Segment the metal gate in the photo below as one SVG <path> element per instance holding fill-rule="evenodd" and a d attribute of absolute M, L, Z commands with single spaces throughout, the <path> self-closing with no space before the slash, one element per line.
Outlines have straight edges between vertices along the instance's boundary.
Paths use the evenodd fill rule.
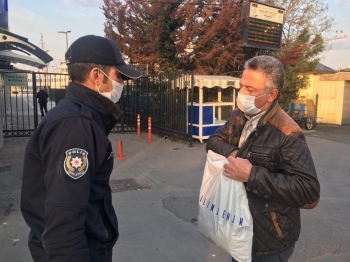
<path fill-rule="evenodd" d="M 32 132 L 36 129 L 41 120 L 41 115 L 36 97 L 37 91 L 42 88 L 45 88 L 49 96 L 47 108 L 49 110 L 54 107 L 65 94 L 65 89 L 69 82 L 69 78 L 67 74 L 47 73 L 26 71 L 22 70 L 3 70 L 1 73 L 1 92 L 3 99 L 2 103 L 3 113 L 3 131 L 4 137 L 21 137 L 30 136 Z M 17 84 L 11 85 L 6 79 L 16 78 L 17 77 L 21 77 L 25 80 L 22 86 Z"/>
<path fill-rule="evenodd" d="M 146 131 L 148 123 L 148 117 L 152 117 L 152 131 L 164 136 L 192 141 L 191 130 L 191 125 L 188 124 L 188 116 L 187 105 L 193 101 L 193 96 L 191 86 L 193 78 L 193 73 L 179 73 L 144 76 L 139 79 L 132 81 L 127 81 L 121 98 L 118 104 L 121 109 L 124 113 L 111 132 L 125 132 L 136 131 L 137 115 L 140 114 L 142 128 Z M 48 73 L 25 71 L 1 71 L 1 75 L 8 74 L 22 74 L 26 76 L 27 82 L 24 86 L 13 86 L 5 85 L 3 78 L 2 80 L 1 93 L 4 101 L 2 102 L 3 114 L 3 129 L 4 137 L 13 137 L 30 136 L 32 132 L 36 129 L 41 120 L 41 114 L 37 103 L 36 94 L 40 88 L 45 88 L 49 96 L 47 108 L 49 110 L 58 104 L 59 101 L 64 98 L 66 89 L 69 82 L 69 76 L 65 74 Z"/>
<path fill-rule="evenodd" d="M 134 123 L 136 122 L 137 114 L 140 114 L 140 122 L 143 130 L 147 130 L 148 126 L 148 119 L 150 116 L 152 123 L 152 131 L 161 136 L 168 137 L 174 139 L 180 139 L 192 142 L 192 125 L 188 122 L 189 116 L 188 107 L 193 101 L 193 88 L 191 88 L 193 81 L 193 72 L 182 72 L 180 73 L 174 73 L 154 75 L 145 76 L 132 82 L 125 90 L 124 97 L 124 103 L 127 105 L 124 107 L 124 115 Z"/>

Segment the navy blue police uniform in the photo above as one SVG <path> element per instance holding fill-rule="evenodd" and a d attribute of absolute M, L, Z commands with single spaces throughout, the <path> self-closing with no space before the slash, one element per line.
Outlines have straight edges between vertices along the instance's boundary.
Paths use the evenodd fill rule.
<path fill-rule="evenodd" d="M 65 98 L 55 107 L 51 110 L 32 135 L 26 147 L 25 152 L 21 200 L 21 208 L 24 219 L 30 228 L 29 241 L 29 247 L 34 261 L 72 261 L 76 262 L 95 261 L 103 262 L 112 260 L 112 249 L 118 237 L 118 221 L 112 204 L 111 191 L 109 184 L 110 175 L 112 171 L 114 158 L 111 144 L 107 136 L 122 113 L 116 104 L 92 90 L 80 84 L 70 83 L 67 88 Z"/>

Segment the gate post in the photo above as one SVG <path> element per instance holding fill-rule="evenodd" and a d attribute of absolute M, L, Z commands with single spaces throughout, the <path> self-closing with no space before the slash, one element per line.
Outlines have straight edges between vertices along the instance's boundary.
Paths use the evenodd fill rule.
<path fill-rule="evenodd" d="M 2 74 L 0 74 L 0 108 L 0 149 L 2 148 L 3 144 L 3 136 L 4 138 L 3 129 L 3 123 L 4 109 L 6 110 L 4 106 L 4 98 L 5 100 L 4 92 L 5 92 L 4 88 L 4 83 L 2 79 Z"/>
<path fill-rule="evenodd" d="M 318 108 L 318 101 L 319 95 L 317 92 L 316 97 L 316 102 L 315 109 L 316 113 L 315 111 L 315 117 L 314 122 L 315 120 L 314 126 L 316 129 L 317 122 Z"/>
<path fill-rule="evenodd" d="M 191 75 L 191 105 L 190 120 L 191 118 L 190 128 L 190 147 L 194 146 L 193 145 L 192 140 L 193 142 L 193 118 L 194 114 L 193 110 L 194 106 L 193 107 L 194 93 L 194 88 L 195 84 L 194 74 L 193 72 Z M 187 127 L 188 129 L 188 126 Z"/>
<path fill-rule="evenodd" d="M 33 98 L 33 102 L 34 118 L 34 128 L 36 129 L 38 126 L 38 118 L 37 103 L 36 94 L 37 94 L 36 77 L 36 73 L 34 72 L 32 72 L 32 78 Z"/>

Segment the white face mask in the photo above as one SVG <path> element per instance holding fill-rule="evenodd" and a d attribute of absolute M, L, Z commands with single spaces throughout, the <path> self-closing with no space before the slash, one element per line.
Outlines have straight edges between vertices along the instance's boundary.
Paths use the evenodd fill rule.
<path fill-rule="evenodd" d="M 255 99 L 264 95 L 266 95 L 266 93 L 256 97 L 254 96 L 246 95 L 238 93 L 237 100 L 237 105 L 240 110 L 245 113 L 249 115 L 253 115 L 258 114 L 261 110 L 261 108 L 256 108 L 255 103 Z"/>
<path fill-rule="evenodd" d="M 97 88 L 100 94 L 111 100 L 114 103 L 118 102 L 121 96 L 123 89 L 124 85 L 116 81 L 111 79 L 101 70 L 100 70 L 106 77 L 112 81 L 112 84 L 113 90 L 109 92 L 100 92 L 98 86 L 96 85 Z"/>

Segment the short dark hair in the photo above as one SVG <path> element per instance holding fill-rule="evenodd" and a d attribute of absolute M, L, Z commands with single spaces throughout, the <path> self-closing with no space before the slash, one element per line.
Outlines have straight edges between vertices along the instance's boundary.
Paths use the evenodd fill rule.
<path fill-rule="evenodd" d="M 84 83 L 87 79 L 88 75 L 93 68 L 98 68 L 107 74 L 111 70 L 111 66 L 102 65 L 98 64 L 90 63 L 80 63 L 76 62 L 67 65 L 68 69 L 68 73 L 70 78 L 73 82 Z M 104 82 L 107 81 L 106 76 L 104 76 Z"/>
<path fill-rule="evenodd" d="M 244 69 L 247 69 L 261 71 L 264 73 L 265 77 L 265 88 L 269 90 L 276 89 L 277 89 L 280 93 L 284 85 L 285 79 L 285 71 L 283 66 L 281 62 L 277 59 L 271 56 L 268 56 L 265 55 L 261 56 L 257 56 L 250 59 L 245 62 Z"/>

